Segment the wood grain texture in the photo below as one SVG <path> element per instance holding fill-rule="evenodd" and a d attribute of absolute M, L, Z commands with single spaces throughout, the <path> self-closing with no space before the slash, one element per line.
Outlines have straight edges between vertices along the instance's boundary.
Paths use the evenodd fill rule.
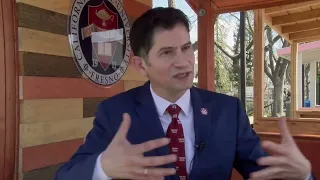
<path fill-rule="evenodd" d="M 102 101 L 107 98 L 86 98 L 84 99 L 83 100 L 83 116 L 84 118 L 89 117 L 94 117 L 97 111 L 98 106 L 100 103 Z"/>
<path fill-rule="evenodd" d="M 58 164 L 56 165 L 55 165 L 47 167 L 32 171 L 28 172 L 23 175 L 23 180 L 54 180 L 55 178 L 55 174 L 58 169 L 62 166 L 62 164 Z"/>
<path fill-rule="evenodd" d="M 72 140 L 55 143 L 47 144 L 31 147 L 23 148 L 23 166 L 22 170 L 24 173 L 29 171 L 38 169 L 49 166 L 58 164 L 63 163 L 69 160 L 70 158 L 75 152 L 79 147 L 79 146 L 83 144 L 83 139 L 75 139 L 77 140 Z"/>
<path fill-rule="evenodd" d="M 201 88 L 211 91 L 215 91 L 215 86 L 214 82 L 215 76 L 214 69 L 215 71 L 214 44 L 214 34 L 211 32 L 214 32 L 214 22 L 213 17 L 214 19 L 215 15 L 211 7 L 211 3 L 208 1 L 198 1 L 199 3 L 199 8 L 202 8 L 206 10 L 206 15 L 198 17 L 198 43 L 199 41 L 198 47 L 199 45 L 198 52 L 198 70 L 199 68 L 198 75 L 198 87 Z"/>
<path fill-rule="evenodd" d="M 139 73 L 134 67 L 134 66 L 130 64 L 127 69 L 127 70 L 124 75 L 123 74 L 122 80 L 127 81 L 147 81 L 148 79 L 140 74 Z"/>
<path fill-rule="evenodd" d="M 25 124 L 20 124 L 20 147 L 22 148 L 52 143 L 64 141 L 77 139 L 85 137 L 89 131 L 92 127 L 93 118 L 82 118 L 80 119 L 65 120 L 55 121 L 41 122 Z"/>
<path fill-rule="evenodd" d="M 75 64 L 73 59 L 71 57 L 57 56 L 42 54 L 27 52 L 20 52 L 19 60 L 20 62 L 20 76 L 32 76 L 55 77 L 61 77 L 78 78 L 82 77 L 82 75 Z"/>
<path fill-rule="evenodd" d="M 49 55 L 36 53 L 26 52 L 20 52 L 19 60 L 20 62 L 20 75 L 23 76 L 32 76 L 55 77 L 62 77 L 77 78 L 81 78 L 82 76 L 81 72 L 77 68 L 73 58 L 69 57 L 59 56 Z"/>
<path fill-rule="evenodd" d="M 20 52 L 20 58 L 19 56 L 20 64 L 20 76 L 32 76 L 55 77 L 71 77 L 69 78 L 83 77 L 81 73 L 77 68 L 72 57 L 56 56 L 36 53 L 26 52 Z M 128 81 L 132 80 L 135 81 L 147 81 L 148 79 L 139 74 L 137 70 L 130 64 L 127 69 L 127 70 L 121 79 Z"/>
<path fill-rule="evenodd" d="M 296 3 L 303 1 L 311 1 L 309 0 L 243 0 L 239 1 L 229 0 L 210 0 L 213 2 L 212 7 L 215 9 L 213 10 L 219 14 L 232 12 L 245 11 L 259 9 L 269 8 L 269 7 L 285 5 Z"/>
<path fill-rule="evenodd" d="M 54 34 L 58 34 L 67 36 L 67 32 L 68 26 L 67 21 L 68 19 L 68 15 L 59 13 L 60 12 L 55 12 L 48 10 L 35 6 L 28 4 L 22 3 L 18 3 L 17 6 L 18 13 L 19 17 L 18 21 L 19 23 L 19 27 L 23 27 L 36 30 L 53 33 Z M 130 26 L 133 22 L 136 18 L 136 17 L 128 16 Z"/>
<path fill-rule="evenodd" d="M 142 0 L 139 2 L 140 1 L 132 0 L 124 0 L 123 3 L 125 10 L 128 16 L 138 17 L 142 15 L 145 12 L 151 8 L 153 7 L 142 3 L 141 2 L 142 1 L 151 1 L 149 0 Z"/>
<path fill-rule="evenodd" d="M 48 121 L 58 121 L 70 119 L 77 119 L 82 118 L 83 108 L 83 99 L 81 98 L 77 98 L 75 99 L 41 99 L 25 100 L 21 102 L 20 113 L 20 123 L 24 124 L 27 123 L 39 122 Z"/>
<path fill-rule="evenodd" d="M 22 3 L 17 3 L 18 23 L 19 27 L 24 27 L 37 30 L 54 33 L 63 35 L 67 35 L 67 27 L 66 29 L 68 17 L 66 15 L 54 12 L 53 12 L 40 8 L 30 5 Z"/>
<path fill-rule="evenodd" d="M 3 180 L 4 172 L 4 165 L 5 151 L 5 124 L 6 118 L 5 120 L 6 110 L 6 105 L 5 101 L 6 97 L 6 91 L 5 87 L 6 83 L 5 62 L 5 46 L 4 35 L 5 37 L 4 30 L 3 8 L 2 1 L 4 0 L 0 0 L 0 180 Z"/>
<path fill-rule="evenodd" d="M 298 136 L 294 136 L 293 138 L 301 151 L 307 159 L 309 159 L 312 165 L 312 171 L 316 177 L 320 177 L 320 158 L 317 157 L 320 149 L 320 137 L 314 137 Z M 268 140 L 276 143 L 280 143 L 281 142 L 281 138 L 279 133 L 259 133 L 258 135 L 260 136 L 262 140 Z"/>
<path fill-rule="evenodd" d="M 124 81 L 124 91 L 125 91 L 135 88 L 144 84 L 146 82 L 144 81 Z"/>
<path fill-rule="evenodd" d="M 301 119 L 297 120 L 292 120 L 288 121 L 288 127 L 289 127 L 292 134 L 295 135 L 320 135 L 320 130 L 319 132 L 320 126 L 320 121 L 312 120 L 304 120 Z M 278 122 L 278 120 L 267 119 L 265 120 L 260 120 L 254 123 L 254 127 L 257 132 L 270 132 L 279 133 Z"/>
<path fill-rule="evenodd" d="M 254 40 L 253 44 L 254 48 L 254 55 L 255 59 L 254 68 L 255 69 L 254 74 L 254 97 L 253 101 L 254 105 L 253 114 L 255 121 L 256 121 L 263 117 L 264 111 L 264 79 L 265 74 L 264 71 L 264 61 L 265 63 L 264 54 L 265 41 L 264 38 L 264 29 L 265 25 L 264 10 L 254 10 Z"/>
<path fill-rule="evenodd" d="M 150 7 L 152 7 L 152 0 L 135 0 Z M 124 2 L 127 1 L 129 0 L 124 0 Z"/>
<path fill-rule="evenodd" d="M 68 15 L 72 6 L 72 1 L 70 0 L 60 1 L 62 0 L 45 0 L 47 1 L 39 0 L 17 0 L 17 2 L 22 3 L 28 4 L 34 6 L 45 9 L 50 11 L 57 12 L 63 14 Z M 123 4 L 126 12 L 128 16 L 132 16 L 136 17 L 143 12 L 144 12 L 144 10 L 149 8 L 152 7 L 152 0 L 123 0 Z"/>
<path fill-rule="evenodd" d="M 63 0 L 65 1 L 59 0 L 49 0 L 45 1 L 39 0 L 17 0 L 18 3 L 23 3 L 31 5 L 37 7 L 45 9 L 50 11 L 57 12 L 63 14 L 68 15 L 72 5 L 72 0 Z"/>
<path fill-rule="evenodd" d="M 19 51 L 31 52 L 35 53 L 39 53 L 43 54 L 61 56 L 72 57 L 68 41 L 67 36 L 36 30 L 31 29 L 27 28 L 19 27 Z"/>
<path fill-rule="evenodd" d="M 0 142 L 0 179 L 6 180 L 15 178 L 17 174 L 18 150 L 17 146 L 18 134 L 19 111 L 18 98 L 18 73 L 17 69 L 18 65 L 18 58 L 17 41 L 18 37 L 17 32 L 17 21 L 15 4 L 15 0 L 0 0 L 0 59 L 0 66 L 2 66 L 0 74 L 0 99 L 3 103 L 0 103 Z"/>
<path fill-rule="evenodd" d="M 123 90 L 123 81 L 118 82 L 109 88 L 103 88 L 92 83 L 85 79 L 81 78 L 66 78 L 44 77 L 38 77 L 24 76 L 22 81 L 23 87 L 23 94 L 22 99 L 39 99 L 72 98 L 85 98 L 106 97 L 110 97 L 124 91 Z"/>

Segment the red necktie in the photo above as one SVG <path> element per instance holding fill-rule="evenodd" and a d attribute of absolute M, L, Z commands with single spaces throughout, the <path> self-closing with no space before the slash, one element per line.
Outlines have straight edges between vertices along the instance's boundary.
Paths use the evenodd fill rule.
<path fill-rule="evenodd" d="M 175 163 L 176 169 L 178 174 L 180 178 L 180 180 L 187 180 L 186 164 L 185 149 L 184 137 L 183 128 L 181 122 L 178 118 L 179 112 L 180 114 L 181 109 L 178 105 L 174 104 L 172 104 L 167 108 L 167 112 L 171 115 L 172 119 L 172 120 L 168 127 L 166 136 L 170 139 L 169 148 L 171 154 L 176 154 L 178 158 L 178 159 Z"/>

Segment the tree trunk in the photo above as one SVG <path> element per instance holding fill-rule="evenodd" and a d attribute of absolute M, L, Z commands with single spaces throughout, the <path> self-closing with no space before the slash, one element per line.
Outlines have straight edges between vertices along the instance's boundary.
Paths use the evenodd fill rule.
<path fill-rule="evenodd" d="M 307 100 L 309 100 L 310 88 L 309 89 L 310 81 L 309 75 L 310 71 L 310 64 L 306 64 L 305 67 L 305 96 Z"/>
<path fill-rule="evenodd" d="M 284 86 L 284 82 L 283 77 L 282 79 L 276 80 L 275 84 L 274 82 L 273 98 L 274 102 L 272 108 L 272 117 L 278 117 L 282 116 L 283 108 L 284 104 L 283 99 Z"/>

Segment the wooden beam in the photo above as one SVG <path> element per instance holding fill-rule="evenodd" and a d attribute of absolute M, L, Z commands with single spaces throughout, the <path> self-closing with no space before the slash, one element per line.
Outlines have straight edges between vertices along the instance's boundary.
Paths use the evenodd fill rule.
<path fill-rule="evenodd" d="M 288 118 L 287 124 L 293 136 L 308 135 L 320 137 L 320 133 L 319 129 L 320 127 L 320 123 L 319 119 L 303 119 L 299 118 L 296 119 Z M 258 122 L 254 127 L 257 132 L 266 132 L 279 133 L 279 127 L 278 122 L 281 118 L 264 118 Z"/>
<path fill-rule="evenodd" d="M 4 164 L 5 154 L 5 123 L 6 119 L 5 118 L 6 109 L 5 98 L 6 100 L 5 91 L 6 93 L 5 85 L 6 81 L 5 66 L 5 44 L 4 37 L 5 39 L 4 28 L 4 20 L 2 2 L 4 0 L 0 0 L 0 180 L 4 180 L 4 168 L 5 162 Z"/>
<path fill-rule="evenodd" d="M 211 7 L 211 1 L 205 0 L 198 0 L 199 11 L 203 12 L 203 14 L 198 13 L 198 40 L 199 44 L 198 45 L 198 70 L 199 68 L 198 75 L 198 87 L 209 90 L 213 91 L 215 90 L 214 83 L 215 78 L 214 75 L 214 38 L 214 13 Z"/>
<path fill-rule="evenodd" d="M 212 9 L 213 7 L 215 13 L 218 14 L 228 13 L 232 12 L 245 11 L 257 9 L 261 9 L 278 6 L 291 4 L 298 3 L 302 1 L 312 1 L 310 0 L 236 0 L 238 1 L 232 0 L 210 0 L 213 2 L 212 5 Z"/>
<path fill-rule="evenodd" d="M 283 26 L 282 29 L 282 33 L 291 33 L 303 31 L 315 29 L 319 29 L 320 27 L 320 21 L 318 20 L 316 21 L 309 22 L 303 23 L 302 23 L 291 25 Z"/>
<path fill-rule="evenodd" d="M 265 9 L 265 14 L 268 15 L 276 13 L 288 11 L 297 9 L 308 6 L 316 5 L 320 4 L 320 1 L 318 0 L 314 0 L 310 1 L 304 2 L 292 4 L 287 5 L 277 6 L 276 6 L 268 8 Z"/>
<path fill-rule="evenodd" d="M 197 0 L 185 0 L 189 6 L 190 6 L 193 11 L 197 13 L 198 9 L 198 7 Z"/>
<path fill-rule="evenodd" d="M 254 86 L 254 111 L 253 109 L 254 122 L 256 123 L 259 118 L 260 120 L 263 116 L 264 98 L 264 49 L 265 44 L 264 35 L 264 27 L 265 21 L 264 17 L 264 12 L 263 8 L 258 10 L 254 10 L 254 61 L 254 82 L 253 88 Z"/>
<path fill-rule="evenodd" d="M 316 9 L 316 10 L 307 11 L 293 14 L 281 16 L 275 17 L 272 18 L 272 25 L 276 26 L 277 25 L 282 25 L 290 23 L 298 22 L 308 20 L 319 18 L 320 14 L 320 9 Z"/>
<path fill-rule="evenodd" d="M 291 42 L 289 38 L 289 34 L 287 34 L 283 33 L 281 26 L 277 25 L 279 26 L 274 26 L 272 23 L 272 17 L 268 16 L 264 14 L 264 20 L 267 25 L 268 25 L 275 31 L 280 35 L 286 40 L 289 42 Z"/>
<path fill-rule="evenodd" d="M 315 37 L 311 37 L 295 40 L 294 39 L 293 43 L 298 43 L 311 42 L 315 41 L 320 40 L 320 36 L 313 36 Z"/>
<path fill-rule="evenodd" d="M 305 31 L 301 32 L 298 32 L 290 34 L 289 35 L 290 40 L 295 40 L 307 38 L 311 38 L 313 37 L 320 36 L 320 29 L 316 29 L 314 30 Z"/>
<path fill-rule="evenodd" d="M 298 92 L 297 90 L 298 84 L 297 79 L 298 72 L 297 74 L 298 66 L 298 45 L 297 43 L 293 43 L 292 45 L 291 43 L 291 59 L 290 63 L 291 77 L 291 108 L 290 110 L 291 114 L 291 118 L 297 118 L 297 114 L 296 112 L 298 105 L 298 101 L 299 95 L 296 93 Z"/>
<path fill-rule="evenodd" d="M 0 92 L 0 99 L 2 102 L 0 105 L 0 139 L 0 161 L 0 179 L 6 180 L 9 179 L 15 179 L 17 176 L 17 165 L 18 149 L 17 145 L 18 137 L 19 117 L 17 113 L 19 109 L 18 86 L 18 73 L 17 69 L 18 57 L 18 51 L 17 47 L 18 39 L 17 29 L 16 4 L 15 0 L 0 0 L 0 53 L 1 59 L 4 58 L 3 60 L 0 60 L 0 64 L 3 68 L 0 72 L 0 87 L 1 85 Z M 5 91 L 4 94 L 5 100 L 3 101 L 3 91 Z M 3 102 L 4 102 L 5 107 L 3 107 Z M 3 111 L 5 116 L 2 115 Z"/>

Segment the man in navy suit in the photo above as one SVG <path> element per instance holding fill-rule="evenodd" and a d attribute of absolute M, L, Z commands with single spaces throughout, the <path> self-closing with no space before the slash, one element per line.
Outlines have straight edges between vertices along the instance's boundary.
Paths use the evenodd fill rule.
<path fill-rule="evenodd" d="M 87 136 L 85 142 L 65 165 L 61 167 L 56 176 L 56 180 L 84 180 L 131 179 L 202 180 L 227 180 L 231 178 L 233 168 L 236 168 L 245 179 L 286 179 L 306 180 L 311 178 L 311 164 L 303 155 L 298 148 L 288 130 L 284 120 L 280 121 L 282 144 L 277 144 L 269 141 L 261 143 L 259 138 L 250 126 L 248 118 L 239 100 L 233 97 L 208 91 L 193 87 L 194 67 L 195 59 L 189 35 L 189 23 L 187 17 L 179 10 L 172 8 L 156 8 L 148 11 L 136 20 L 132 27 L 130 37 L 132 49 L 134 53 L 133 64 L 140 73 L 149 78 L 148 82 L 141 86 L 102 101 L 98 108 L 92 129 Z M 273 155 L 268 155 L 265 151 L 269 151 Z"/>

